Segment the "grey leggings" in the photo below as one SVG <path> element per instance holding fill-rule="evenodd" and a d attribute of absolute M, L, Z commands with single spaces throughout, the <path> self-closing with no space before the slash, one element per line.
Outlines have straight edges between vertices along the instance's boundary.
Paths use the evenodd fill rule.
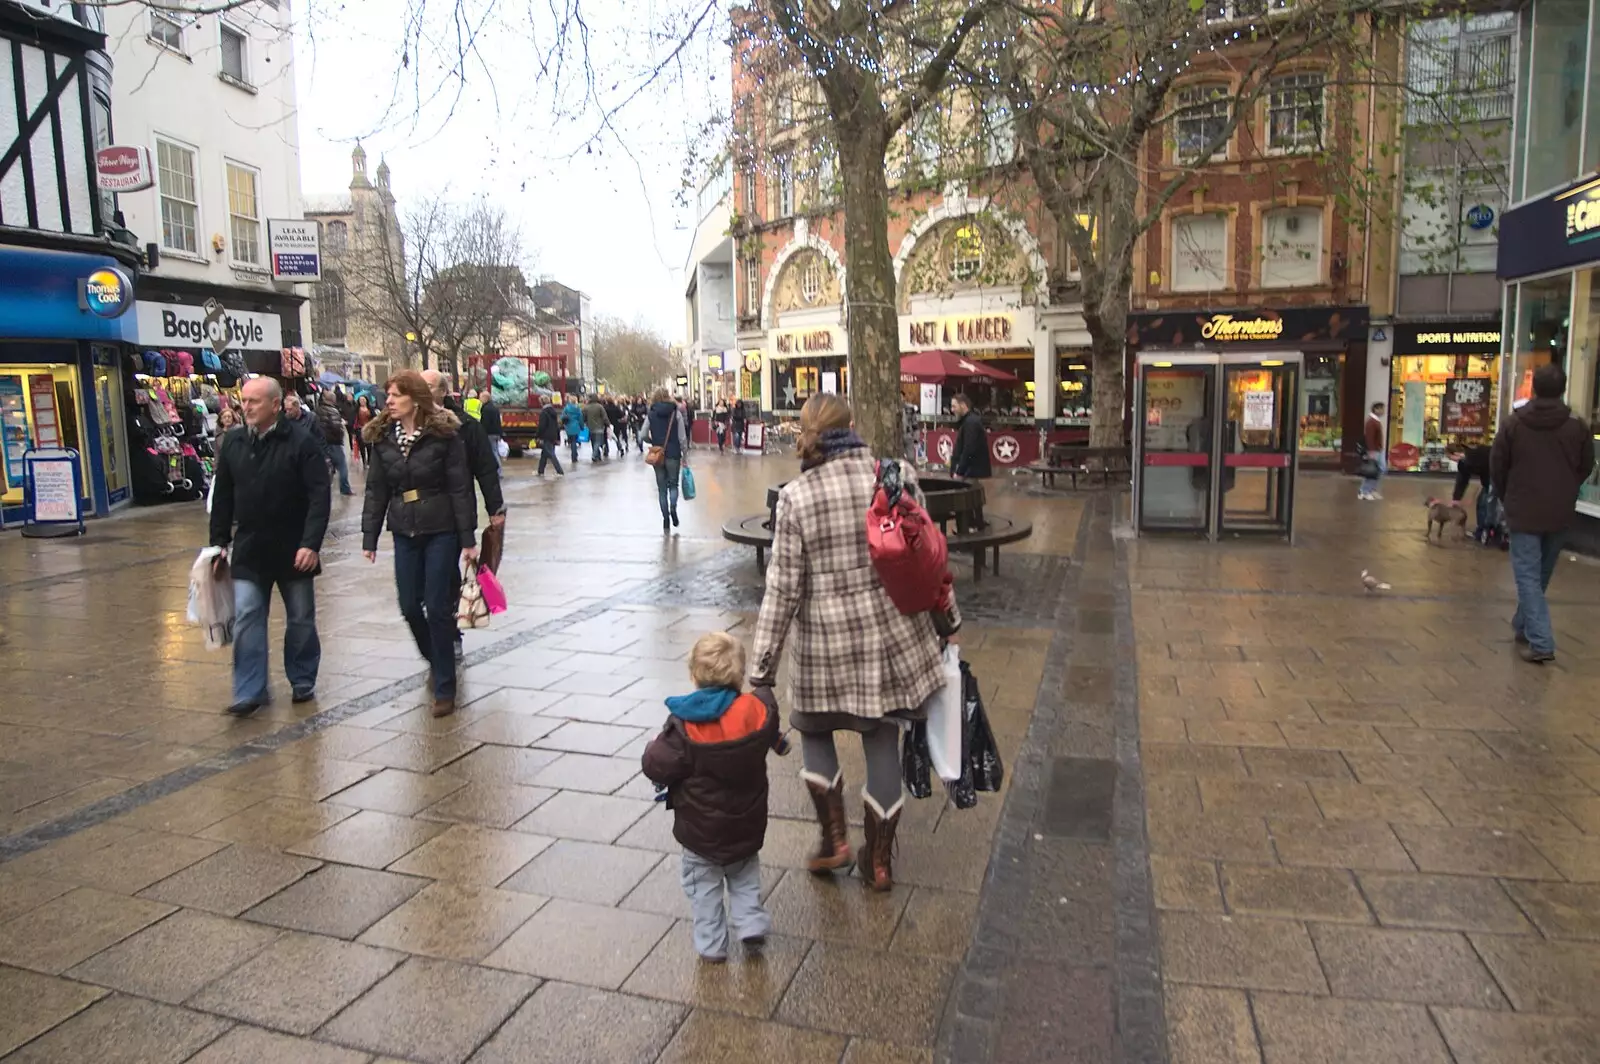
<path fill-rule="evenodd" d="M 895 724 L 885 721 L 872 730 L 861 734 L 867 769 L 866 792 L 885 814 L 892 814 L 902 795 L 901 772 L 898 744 L 900 729 Z M 801 733 L 802 766 L 806 772 L 830 781 L 839 774 L 840 764 L 832 733 Z"/>

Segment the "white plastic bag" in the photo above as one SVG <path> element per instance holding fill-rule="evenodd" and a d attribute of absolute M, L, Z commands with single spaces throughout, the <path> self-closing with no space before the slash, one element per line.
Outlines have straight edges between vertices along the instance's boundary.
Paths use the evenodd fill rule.
<path fill-rule="evenodd" d="M 948 644 L 943 651 L 941 669 L 945 682 L 943 687 L 928 699 L 926 723 L 931 765 L 941 780 L 954 781 L 961 777 L 962 755 L 962 679 L 958 646 Z"/>
<path fill-rule="evenodd" d="M 188 620 L 202 628 L 206 649 L 213 650 L 228 646 L 233 640 L 235 613 L 233 582 L 227 566 L 216 567 L 215 563 L 222 553 L 219 547 L 207 547 L 201 551 L 191 569 L 189 584 Z"/>
<path fill-rule="evenodd" d="M 499 458 L 504 459 L 509 457 L 510 453 L 510 448 L 508 442 L 502 438 L 496 441 L 496 451 Z"/>

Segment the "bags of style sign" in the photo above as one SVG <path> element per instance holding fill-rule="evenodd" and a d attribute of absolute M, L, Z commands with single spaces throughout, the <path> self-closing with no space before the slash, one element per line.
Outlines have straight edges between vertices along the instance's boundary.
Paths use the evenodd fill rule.
<path fill-rule="evenodd" d="M 946 600 L 948 584 L 948 549 L 944 535 L 922 506 L 903 489 L 899 464 L 893 461 L 882 461 L 878 467 L 878 483 L 866 516 L 869 556 L 881 583 L 898 610 L 906 616 L 938 609 Z"/>
<path fill-rule="evenodd" d="M 221 548 L 209 547 L 202 550 L 191 568 L 188 601 L 188 620 L 203 629 L 205 645 L 208 650 L 219 649 L 232 644 L 235 615 L 233 582 L 226 561 L 218 561 L 222 555 Z"/>

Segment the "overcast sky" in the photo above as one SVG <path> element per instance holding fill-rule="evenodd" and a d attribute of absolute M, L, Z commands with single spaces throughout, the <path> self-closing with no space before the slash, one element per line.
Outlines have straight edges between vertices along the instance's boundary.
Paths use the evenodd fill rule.
<path fill-rule="evenodd" d="M 313 0 L 297 6 L 296 47 L 303 189 L 308 195 L 340 192 L 350 180 L 350 153 L 358 136 L 369 155 L 369 174 L 385 155 L 403 212 L 407 199 L 447 190 L 452 198 L 488 197 L 521 222 L 532 271 L 588 292 L 597 312 L 646 320 L 669 342 L 684 339 L 682 272 L 694 225 L 694 196 L 677 203 L 689 146 L 714 109 L 726 110 L 728 76 L 725 24 L 705 23 L 671 69 L 602 128 L 602 111 L 583 100 L 578 55 L 569 53 L 565 77 L 535 76 L 551 27 L 525 23 L 530 7 L 501 0 L 461 0 L 476 15 L 495 5 L 478 35 L 481 44 L 462 85 L 452 80 L 454 45 L 408 47 L 401 32 L 408 10 L 426 3 L 426 39 L 453 41 L 453 31 L 442 19 L 452 0 L 361 0 L 360 4 Z M 585 9 L 599 93 L 616 101 L 680 34 L 666 28 L 685 11 L 627 0 L 592 0 Z"/>

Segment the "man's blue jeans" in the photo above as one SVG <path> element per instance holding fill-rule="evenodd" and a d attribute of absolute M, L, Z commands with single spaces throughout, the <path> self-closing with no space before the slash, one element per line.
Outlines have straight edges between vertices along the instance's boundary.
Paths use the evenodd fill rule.
<path fill-rule="evenodd" d="M 658 496 L 661 512 L 664 519 L 675 513 L 678 499 L 681 468 L 681 459 L 665 458 L 661 463 L 653 467 L 658 489 Z"/>
<path fill-rule="evenodd" d="M 430 666 L 434 698 L 453 699 L 456 693 L 456 666 L 454 654 L 457 626 L 460 545 L 457 533 L 451 532 L 417 536 L 394 536 L 396 588 L 400 609 L 410 628 L 419 651 Z"/>
<path fill-rule="evenodd" d="M 235 617 L 233 650 L 234 702 L 266 701 L 268 697 L 268 623 L 271 583 L 257 583 L 234 577 Z M 320 664 L 321 648 L 315 625 L 314 581 L 310 576 L 277 582 L 277 586 L 285 606 L 287 619 L 284 643 L 284 670 L 291 687 L 305 689 L 315 688 Z"/>
<path fill-rule="evenodd" d="M 1555 649 L 1554 638 L 1545 594 L 1556 566 L 1565 537 L 1564 533 L 1522 533 L 1511 531 L 1510 536 L 1510 554 L 1518 602 L 1512 624 L 1515 632 L 1525 637 L 1534 651 L 1544 654 L 1553 654 Z"/>
<path fill-rule="evenodd" d="M 344 444 L 325 444 L 323 448 L 326 457 L 332 469 L 337 471 L 339 479 L 339 490 L 342 495 L 349 495 L 353 494 L 349 478 L 348 458 Z"/>
<path fill-rule="evenodd" d="M 1369 454 L 1378 467 L 1379 477 L 1363 478 L 1360 489 L 1360 493 L 1366 495 L 1375 494 L 1379 486 L 1379 481 L 1386 468 L 1385 456 L 1379 454 Z"/>

